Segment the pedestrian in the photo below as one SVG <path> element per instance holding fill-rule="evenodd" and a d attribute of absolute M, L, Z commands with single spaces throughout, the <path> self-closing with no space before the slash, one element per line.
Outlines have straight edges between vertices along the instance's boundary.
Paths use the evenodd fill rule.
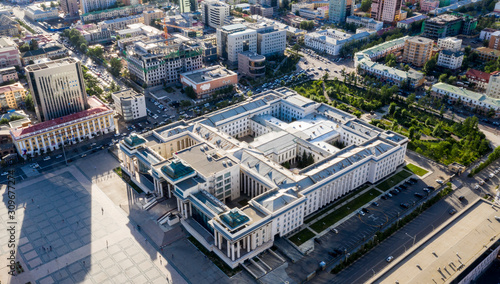
<path fill-rule="evenodd" d="M 106 245 L 108 249 L 108 240 L 106 240 Z"/>
<path fill-rule="evenodd" d="M 32 203 L 34 203 L 34 199 L 30 199 L 32 200 Z"/>
<path fill-rule="evenodd" d="M 102 216 L 104 211 L 104 210 L 105 209 L 101 208 L 102 212 Z"/>

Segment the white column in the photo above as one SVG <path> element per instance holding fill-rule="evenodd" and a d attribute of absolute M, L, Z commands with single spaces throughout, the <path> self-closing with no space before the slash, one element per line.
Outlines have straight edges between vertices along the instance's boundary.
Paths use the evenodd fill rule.
<path fill-rule="evenodd" d="M 90 124 L 89 121 L 86 122 L 88 129 L 88 133 L 89 139 L 91 134 L 90 128 Z"/>
<path fill-rule="evenodd" d="M 228 239 L 227 241 L 227 256 L 229 259 L 230 255 L 230 244 Z"/>
<path fill-rule="evenodd" d="M 234 243 L 231 243 L 231 258 L 233 262 L 235 259 L 235 250 Z"/>
<path fill-rule="evenodd" d="M 218 247 L 220 251 L 222 248 L 222 240 L 223 242 L 222 236 L 219 232 L 218 235 L 218 244 L 219 246 Z"/>
<path fill-rule="evenodd" d="M 218 231 L 214 230 L 214 244 L 217 248 L 217 240 L 218 242 L 217 232 Z"/>
<path fill-rule="evenodd" d="M 96 130 L 95 123 L 95 119 L 93 119 L 92 122 L 94 130 L 94 133 L 98 132 Z"/>
<path fill-rule="evenodd" d="M 189 203 L 189 216 L 192 216 L 192 205 L 193 204 Z"/>
<path fill-rule="evenodd" d="M 238 241 L 237 244 L 237 257 L 239 260 L 240 256 L 240 241 Z"/>

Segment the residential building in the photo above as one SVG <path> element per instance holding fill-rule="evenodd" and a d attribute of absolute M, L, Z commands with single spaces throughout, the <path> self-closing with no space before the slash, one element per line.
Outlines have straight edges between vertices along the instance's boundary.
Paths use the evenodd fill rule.
<path fill-rule="evenodd" d="M 349 16 L 346 18 L 346 22 L 350 24 L 354 24 L 360 27 L 364 27 L 368 29 L 375 30 L 377 31 L 382 29 L 383 27 L 383 22 L 377 21 L 371 18 L 362 17 L 354 16 Z"/>
<path fill-rule="evenodd" d="M 237 84 L 238 82 L 238 77 L 236 73 L 224 67 L 216 65 L 217 66 L 213 66 L 184 73 L 180 74 L 180 82 L 185 86 L 191 86 L 194 90 L 196 94 L 198 99 L 207 97 L 216 92 Z"/>
<path fill-rule="evenodd" d="M 259 5 L 251 5 L 250 9 L 250 13 L 253 15 L 257 15 L 268 18 L 271 18 L 274 12 L 274 10 L 272 7 Z"/>
<path fill-rule="evenodd" d="M 15 160 L 17 156 L 15 147 L 13 143 L 12 144 L 12 139 L 10 135 L 9 126 L 4 125 L 0 125 L 0 159 L 5 165 L 5 163 L 10 164 L 14 160 Z"/>
<path fill-rule="evenodd" d="M 152 9 L 154 10 L 143 11 L 144 24 L 149 25 L 151 25 L 152 22 L 157 19 L 162 19 L 162 21 L 165 16 L 165 12 L 163 10 L 159 9 Z"/>
<path fill-rule="evenodd" d="M 215 62 L 217 59 L 217 46 L 215 45 L 210 41 L 202 41 L 201 44 L 203 51 L 203 61 L 205 64 L 209 64 Z"/>
<path fill-rule="evenodd" d="M 366 183 L 374 184 L 395 172 L 404 162 L 408 138 L 390 131 L 384 131 L 331 106 L 312 101 L 287 88 L 281 88 L 255 95 L 252 99 L 190 121 L 181 121 L 156 129 L 144 136 L 133 134 L 120 142 L 119 150 L 122 172 L 146 192 L 171 200 L 177 207 L 183 227 L 201 243 L 207 250 L 212 251 L 229 267 L 234 268 L 273 246 L 274 238 L 289 236 L 300 229 L 306 218 Z M 280 165 L 286 162 L 295 163 L 304 152 L 313 159 L 313 165 L 293 172 Z M 244 198 L 250 201 L 245 206 L 233 207 L 230 202 Z M 343 150 L 332 145 L 337 141 L 347 146 Z M 250 143 L 238 139 L 249 135 L 253 139 Z"/>
<path fill-rule="evenodd" d="M 78 16 L 79 14 L 79 8 L 78 1 L 76 0 L 60 0 L 60 4 L 63 11 L 66 15 L 73 16 Z"/>
<path fill-rule="evenodd" d="M 25 8 L 26 9 L 24 13 L 27 18 L 33 21 L 43 21 L 56 18 L 59 16 L 58 12 L 58 8 L 54 7 L 54 8 L 50 6 L 50 2 L 42 2 L 40 3 L 36 3 L 32 4 Z M 40 5 L 44 4 L 46 8 L 44 8 Z"/>
<path fill-rule="evenodd" d="M 346 12 L 347 0 L 329 0 L 329 20 L 333 22 L 338 22 L 342 23 L 346 21 L 346 16 L 350 16 L 351 15 L 346 15 Z"/>
<path fill-rule="evenodd" d="M 397 27 L 399 28 L 406 29 L 410 29 L 412 25 L 412 24 L 421 22 L 428 18 L 428 16 L 426 15 L 416 15 L 418 16 L 411 17 L 401 21 L 397 22 Z"/>
<path fill-rule="evenodd" d="M 423 12 L 427 13 L 436 9 L 439 8 L 440 2 L 439 0 L 420 0 L 420 11 Z"/>
<path fill-rule="evenodd" d="M 25 66 L 27 78 L 35 107 L 36 114 L 39 121 L 46 121 L 82 111 L 88 108 L 86 90 L 81 67 L 81 62 L 74 58 L 70 57 L 51 61 Z"/>
<path fill-rule="evenodd" d="M 47 58 L 53 60 L 63 58 L 69 56 L 69 51 L 64 46 L 57 44 L 53 44 L 52 46 L 48 46 L 37 49 L 28 51 L 21 54 L 21 60 L 24 66 L 31 64 L 38 60 Z"/>
<path fill-rule="evenodd" d="M 32 40 L 36 40 L 39 48 L 48 45 L 52 46 L 53 44 L 54 46 L 55 40 L 48 34 L 27 34 L 26 36 L 22 38 L 23 43 L 18 43 L 19 46 L 19 44 L 21 45 L 25 43 L 29 44 L 27 45 L 31 44 Z"/>
<path fill-rule="evenodd" d="M 406 40 L 403 55 L 403 61 L 414 65 L 420 67 L 424 66 L 424 65 L 430 58 L 432 54 L 432 49 L 434 41 L 430 39 L 421 37 L 411 37 Z"/>
<path fill-rule="evenodd" d="M 13 81 L 17 81 L 18 79 L 18 74 L 15 67 L 11 66 L 12 67 L 1 68 L 0 71 L 0 84 L 6 82 Z"/>
<path fill-rule="evenodd" d="M 170 41 L 168 47 L 165 43 L 165 40 L 158 40 L 140 41 L 126 47 L 127 61 L 127 66 L 130 74 L 133 80 L 141 85 L 154 86 L 178 83 L 180 74 L 198 69 L 202 67 L 202 49 L 200 43 L 188 42 L 184 42 L 177 39 Z"/>
<path fill-rule="evenodd" d="M 469 82 L 474 84 L 477 89 L 484 90 L 487 88 L 489 81 L 490 78 L 490 74 L 488 73 L 473 69 L 469 69 L 465 74 Z"/>
<path fill-rule="evenodd" d="M 236 65 L 238 62 L 238 53 L 246 51 L 257 52 L 257 31 L 252 29 L 248 29 L 246 25 L 240 24 L 236 24 L 232 25 L 224 26 L 217 30 L 217 52 L 218 56 L 224 60 L 227 60 L 230 65 Z"/>
<path fill-rule="evenodd" d="M 20 25 L 20 24 L 7 15 L 0 15 L 0 36 L 5 36 L 10 37 L 17 36 L 19 35 L 21 30 Z"/>
<path fill-rule="evenodd" d="M 286 47 L 286 31 L 280 30 L 275 26 L 264 23 L 259 23 L 255 24 L 251 24 L 247 26 L 250 29 L 254 29 L 257 33 L 257 53 L 262 55 L 267 56 L 275 54 L 283 54 Z"/>
<path fill-rule="evenodd" d="M 266 61 L 266 57 L 262 55 L 253 52 L 247 51 L 238 54 L 238 73 L 252 78 L 256 78 L 265 76 L 266 67 L 265 65 Z"/>
<path fill-rule="evenodd" d="M 109 9 L 110 8 L 116 5 L 117 1 L 115 0 L 80 0 L 81 12 L 82 14 L 86 14 L 91 12 Z"/>
<path fill-rule="evenodd" d="M 102 27 L 95 24 L 87 24 L 85 25 L 78 25 L 74 28 L 78 30 L 79 30 L 81 34 L 89 44 L 106 43 L 110 42 L 112 40 L 111 37 L 111 32 L 110 30 L 106 28 L 102 28 Z"/>
<path fill-rule="evenodd" d="M 26 91 L 21 83 L 17 83 L 9 85 L 0 86 L 0 108 L 4 110 L 9 109 L 16 109 L 24 102 L 26 95 Z"/>
<path fill-rule="evenodd" d="M 194 0 L 180 0 L 179 3 L 179 9 L 180 13 L 187 13 L 196 12 L 197 10 L 198 1 Z"/>
<path fill-rule="evenodd" d="M 134 24 L 129 24 L 126 29 L 119 30 L 114 33 L 122 38 L 131 37 L 135 37 L 140 35 L 144 35 L 148 37 L 150 39 L 157 39 L 164 38 L 164 31 L 148 25 L 146 24 L 141 23 L 138 23 Z"/>
<path fill-rule="evenodd" d="M 464 58 L 464 54 L 462 51 L 442 50 L 439 53 L 438 57 L 437 66 L 443 67 L 448 69 L 455 70 L 461 67 Z"/>
<path fill-rule="evenodd" d="M 201 8 L 202 20 L 204 24 L 213 28 L 221 28 L 224 24 L 225 18 L 230 15 L 230 6 L 223 2 L 215 0 L 207 0 L 201 2 Z"/>
<path fill-rule="evenodd" d="M 352 41 L 367 40 L 370 34 L 365 31 L 360 33 L 354 34 L 349 34 L 339 30 L 329 29 L 313 32 L 305 35 L 304 42 L 306 46 L 319 51 L 324 52 L 331 55 L 338 55 L 343 45 L 347 43 Z"/>
<path fill-rule="evenodd" d="M 30 156 L 61 148 L 63 144 L 68 145 L 74 144 L 94 137 L 114 131 L 113 110 L 101 101 L 95 97 L 90 97 L 86 103 L 90 108 L 78 112 L 63 116 L 58 119 L 54 119 L 27 126 L 11 128 L 10 133 L 18 153 L 25 159 Z"/>
<path fill-rule="evenodd" d="M 396 22 L 404 19 L 401 16 L 401 0 L 373 0 L 371 7 L 371 17 L 376 20 L 389 23 Z"/>
<path fill-rule="evenodd" d="M 477 24 L 477 19 L 473 17 L 467 15 L 456 13 L 448 14 L 441 15 L 425 20 L 423 24 L 423 32 L 422 36 L 427 38 L 436 39 L 454 36 L 461 34 L 468 35 L 472 33 L 475 28 Z"/>
<path fill-rule="evenodd" d="M 500 31 L 496 31 L 492 33 L 489 40 L 489 44 L 488 46 L 491 50 L 492 49 L 500 50 Z"/>
<path fill-rule="evenodd" d="M 461 50 L 462 44 L 462 40 L 455 37 L 447 37 L 445 38 L 439 38 L 437 42 L 437 45 L 439 49 L 445 50 L 449 50 L 454 52 L 459 51 Z"/>
<path fill-rule="evenodd" d="M 145 42 L 151 40 L 150 38 L 145 35 L 137 35 L 137 36 L 121 38 L 117 41 L 117 45 L 121 51 L 126 51 L 126 47 L 135 43 L 136 42 Z"/>
<path fill-rule="evenodd" d="M 20 53 L 15 43 L 11 38 L 7 37 L 1 37 L 0 40 L 0 68 L 8 67 L 13 66 L 17 66 L 21 67 L 22 66 L 20 58 Z"/>
<path fill-rule="evenodd" d="M 476 109 L 486 115 L 492 109 L 494 118 L 500 118 L 500 99 L 487 96 L 486 95 L 468 90 L 462 87 L 458 87 L 456 86 L 443 83 L 437 83 L 432 86 L 431 91 L 431 96 L 440 99 L 446 97 L 449 103 L 455 103 L 459 101 L 462 105 L 468 107 L 473 110 Z M 490 85 L 492 80 L 490 76 Z"/>
<path fill-rule="evenodd" d="M 494 32 L 499 31 L 491 28 L 484 28 L 480 33 L 480 34 L 479 38 L 484 41 L 485 40 L 490 40 L 491 36 Z"/>
<path fill-rule="evenodd" d="M 108 20 L 103 21 L 98 23 L 98 26 L 102 29 L 113 31 L 121 30 L 127 28 L 127 26 L 131 24 L 140 23 L 144 24 L 144 18 L 142 14 L 138 15 L 136 15 Z"/>
<path fill-rule="evenodd" d="M 83 13 L 80 17 L 83 23 L 97 22 L 109 19 L 124 17 L 132 15 L 142 14 L 145 10 L 149 9 L 150 5 L 134 5 L 132 6 L 127 6 L 114 8 L 103 10 L 99 10 L 86 13 Z"/>
<path fill-rule="evenodd" d="M 486 91 L 486 95 L 489 97 L 496 99 L 500 99 L 500 72 L 496 71 L 495 71 L 490 76 Z"/>
<path fill-rule="evenodd" d="M 116 112 L 123 117 L 124 121 L 128 122 L 138 120 L 147 117 L 146 100 L 144 94 L 140 94 L 136 92 L 132 89 L 126 89 L 116 92 L 114 92 L 111 96 L 113 100 Z"/>
<path fill-rule="evenodd" d="M 123 5 L 127 6 L 140 5 L 142 4 L 142 0 L 122 0 L 120 1 L 124 4 Z"/>
<path fill-rule="evenodd" d="M 383 58 L 389 54 L 395 54 L 397 57 L 402 54 L 405 46 L 406 40 L 410 38 L 409 36 L 405 36 L 405 37 L 386 42 L 380 44 L 356 53 L 354 56 L 354 66 L 361 69 L 361 73 L 370 75 L 376 77 L 383 82 L 392 85 L 402 86 L 405 84 L 412 88 L 419 88 L 425 81 L 423 74 L 412 70 L 408 71 L 409 72 L 402 71 L 396 68 L 388 67 L 383 64 L 375 62 L 379 59 Z"/>
<path fill-rule="evenodd" d="M 485 47 L 480 47 L 475 49 L 476 53 L 478 54 L 479 60 L 486 62 L 493 60 L 497 60 L 500 56 L 500 50 L 493 49 Z"/>

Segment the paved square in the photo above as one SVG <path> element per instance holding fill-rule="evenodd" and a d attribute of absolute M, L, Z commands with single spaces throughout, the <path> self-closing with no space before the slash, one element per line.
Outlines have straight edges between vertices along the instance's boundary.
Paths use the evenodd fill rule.
<path fill-rule="evenodd" d="M 155 283 L 167 283 L 166 278 L 173 277 L 164 267 L 160 266 L 155 254 L 144 248 L 144 241 L 140 243 L 136 240 L 143 240 L 135 230 L 131 231 L 128 219 L 102 192 L 96 185 L 92 183 L 73 166 L 51 174 L 37 177 L 32 180 L 16 184 L 17 225 L 16 238 L 17 242 L 16 259 L 26 271 L 15 277 L 8 277 L 7 258 L 10 250 L 6 245 L 9 237 L 5 234 L 0 234 L 0 283 Z M 6 198 L 0 204 L 0 231 L 6 232 L 8 219 Z M 6 196 L 4 187 L 0 192 L 1 196 Z"/>

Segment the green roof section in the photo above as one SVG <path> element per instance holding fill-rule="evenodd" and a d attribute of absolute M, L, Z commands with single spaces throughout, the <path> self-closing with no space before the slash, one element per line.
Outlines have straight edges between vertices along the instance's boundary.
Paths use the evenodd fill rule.
<path fill-rule="evenodd" d="M 371 57 L 372 54 L 376 54 L 398 45 L 403 44 L 404 44 L 407 39 L 411 38 L 410 36 L 406 36 L 394 40 L 388 41 L 385 42 L 367 49 L 361 51 L 359 52 L 367 55 Z"/>
<path fill-rule="evenodd" d="M 250 218 L 241 211 L 236 208 L 235 208 L 230 211 L 221 215 L 220 216 L 221 221 L 222 221 L 232 230 L 236 229 L 241 226 L 249 222 Z"/>
<path fill-rule="evenodd" d="M 124 141 L 129 147 L 134 148 L 146 142 L 147 141 L 143 138 L 135 134 L 131 134 L 130 136 L 124 139 Z"/>
<path fill-rule="evenodd" d="M 462 87 L 459 87 L 452 85 L 440 82 L 440 83 L 433 84 L 432 89 L 442 90 L 442 91 L 454 94 L 480 102 L 488 104 L 495 107 L 500 107 L 500 99 L 495 99 L 487 96 L 483 94 L 468 90 Z"/>
<path fill-rule="evenodd" d="M 121 10 L 128 8 L 132 8 L 137 7 L 142 5 L 139 4 L 135 5 L 125 6 L 113 8 L 104 10 L 94 11 L 86 13 L 80 16 L 83 17 L 90 15 L 95 15 L 103 13 L 108 12 L 114 11 Z"/>
<path fill-rule="evenodd" d="M 195 171 L 189 166 L 184 165 L 180 160 L 176 160 L 167 165 L 163 166 L 161 169 L 161 171 L 175 181 L 193 173 Z"/>

